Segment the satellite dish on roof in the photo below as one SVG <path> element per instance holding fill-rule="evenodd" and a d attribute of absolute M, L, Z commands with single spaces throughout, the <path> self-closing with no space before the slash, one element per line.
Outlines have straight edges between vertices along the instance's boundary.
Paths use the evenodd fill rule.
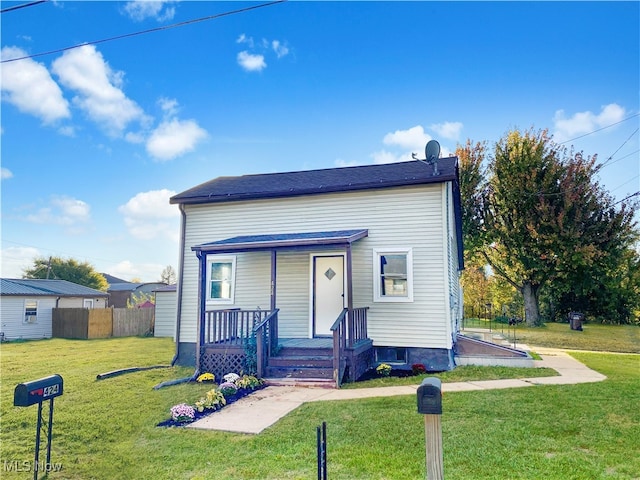
<path fill-rule="evenodd" d="M 426 162 L 434 167 L 433 175 L 435 176 L 439 175 L 437 160 L 439 159 L 441 150 L 440 145 L 436 140 L 430 140 L 426 145 L 425 150 Z"/>
<path fill-rule="evenodd" d="M 440 155 L 440 149 L 441 151 L 440 144 L 435 140 L 431 140 L 426 144 L 425 151 L 426 160 L 429 162 L 437 161 Z"/>

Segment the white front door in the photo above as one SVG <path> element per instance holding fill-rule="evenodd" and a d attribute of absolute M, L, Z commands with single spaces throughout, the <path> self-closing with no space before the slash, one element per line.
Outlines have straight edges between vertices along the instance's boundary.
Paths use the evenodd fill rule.
<path fill-rule="evenodd" d="M 313 256 L 313 263 L 314 268 L 313 281 L 313 316 L 314 336 L 332 335 L 330 328 L 338 317 L 345 305 L 344 290 L 344 255 L 333 255 L 331 256 Z"/>

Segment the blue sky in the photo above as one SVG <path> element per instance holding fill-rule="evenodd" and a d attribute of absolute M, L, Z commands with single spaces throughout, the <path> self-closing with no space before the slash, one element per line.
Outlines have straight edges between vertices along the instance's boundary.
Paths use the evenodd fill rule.
<path fill-rule="evenodd" d="M 618 200 L 640 190 L 639 120 L 640 70 L 639 2 L 286 2 L 176 27 L 42 55 L 38 54 L 261 5 L 257 2 L 137 2 L 51 1 L 2 13 L 1 115 L 2 277 L 19 277 L 35 256 L 55 255 L 90 262 L 97 270 L 127 279 L 157 280 L 164 266 L 178 267 L 179 213 L 168 197 L 214 177 L 409 160 L 412 152 L 423 154 L 427 140 L 438 139 L 445 155 L 468 138 L 492 145 L 510 129 L 548 128 L 556 139 L 607 162 L 600 175 L 601 182 Z M 26 4 L 2 1 L 2 9 Z M 38 55 L 9 63 L 5 60 Z"/>

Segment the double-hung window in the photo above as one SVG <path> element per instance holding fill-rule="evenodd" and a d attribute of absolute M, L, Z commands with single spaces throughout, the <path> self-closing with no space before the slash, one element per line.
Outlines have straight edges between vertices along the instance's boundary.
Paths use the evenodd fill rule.
<path fill-rule="evenodd" d="M 207 264 L 207 300 L 216 303 L 234 303 L 234 295 L 236 256 L 209 256 Z"/>
<path fill-rule="evenodd" d="M 409 247 L 402 249 L 374 249 L 374 301 L 379 302 L 413 302 L 413 284 L 412 251 Z"/>
<path fill-rule="evenodd" d="M 37 318 L 38 302 L 37 300 L 25 299 L 25 310 L 24 323 L 37 323 Z"/>

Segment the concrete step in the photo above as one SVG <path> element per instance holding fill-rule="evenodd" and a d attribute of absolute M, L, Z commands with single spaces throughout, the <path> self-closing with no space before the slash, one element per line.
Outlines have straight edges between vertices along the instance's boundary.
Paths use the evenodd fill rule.
<path fill-rule="evenodd" d="M 264 378 L 265 384 L 275 386 L 291 386 L 300 387 L 323 388 L 336 388 L 335 382 L 331 379 L 321 378 Z"/>

